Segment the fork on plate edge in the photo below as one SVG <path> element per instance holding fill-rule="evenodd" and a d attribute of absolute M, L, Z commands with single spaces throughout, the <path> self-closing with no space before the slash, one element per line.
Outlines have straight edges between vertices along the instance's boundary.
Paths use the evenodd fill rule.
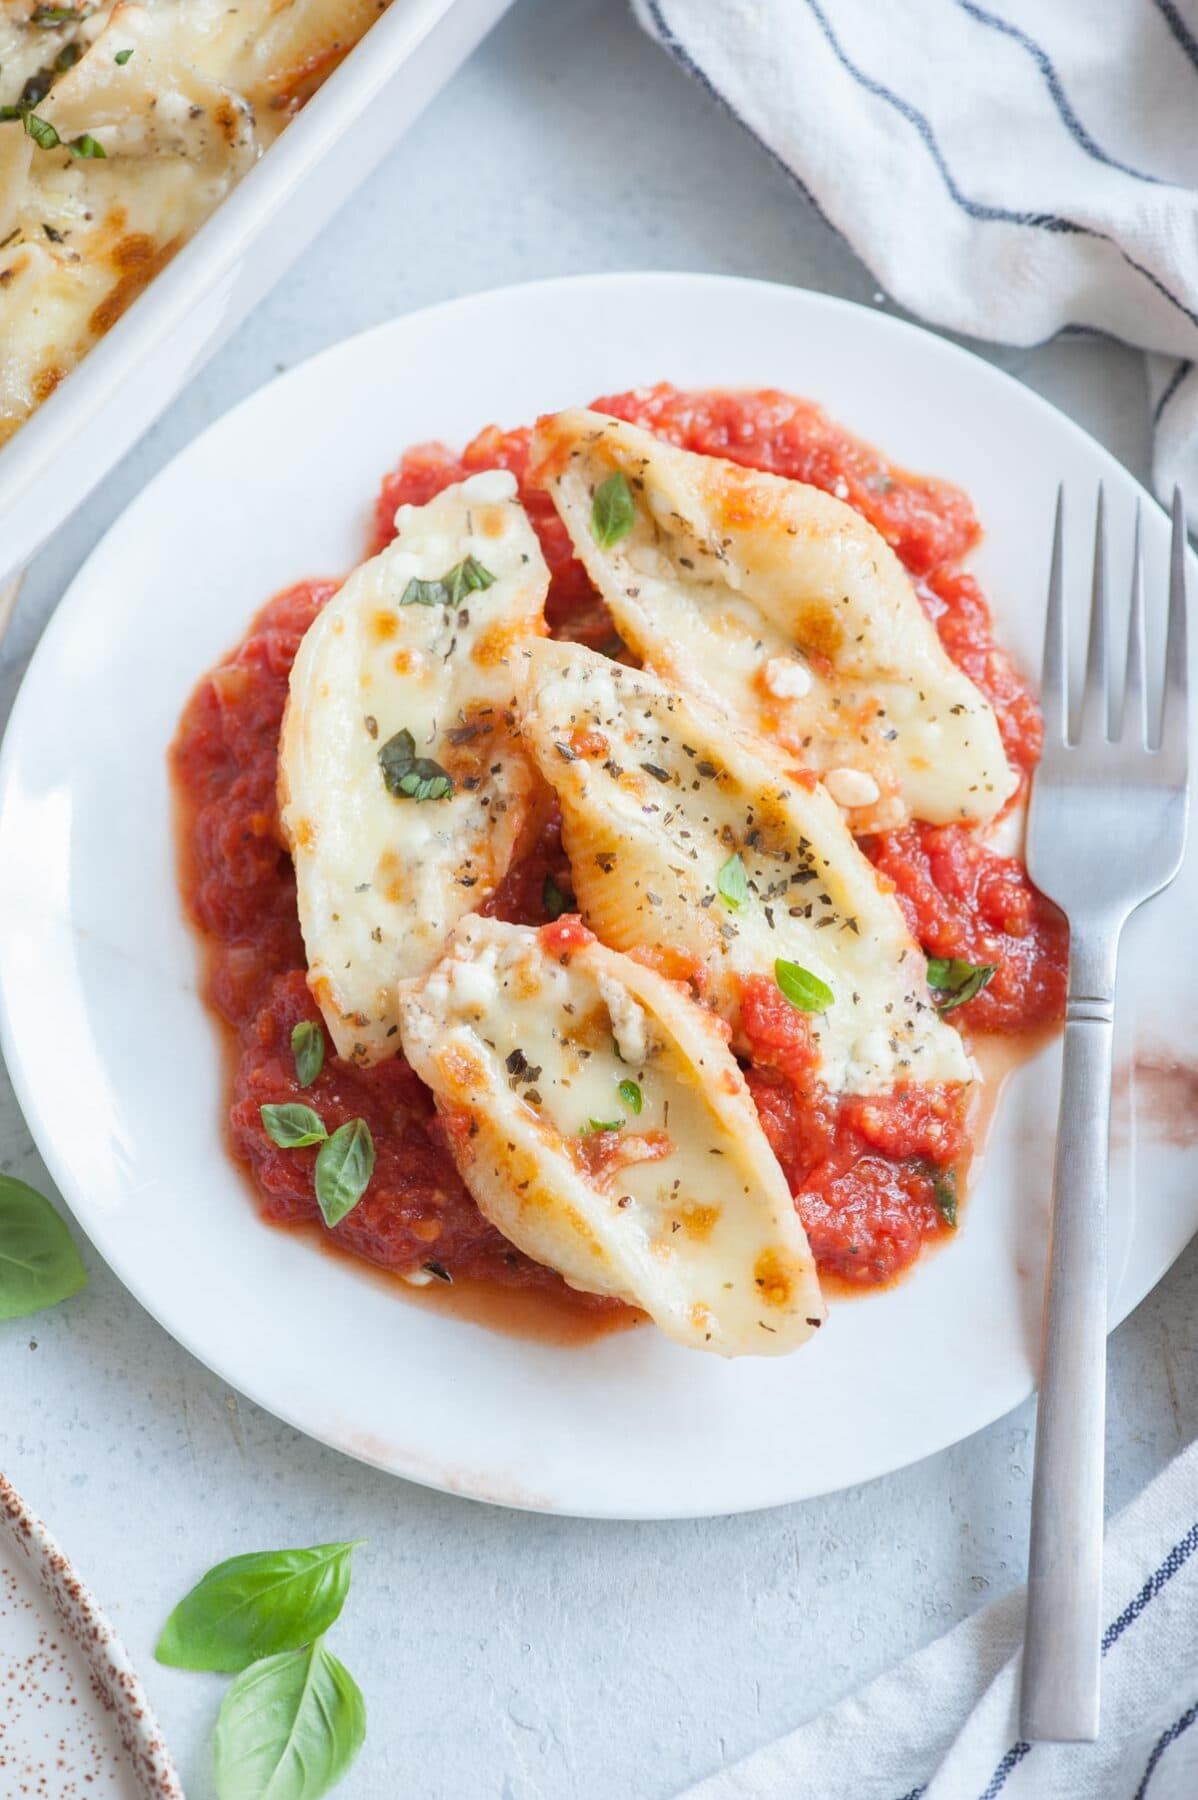
<path fill-rule="evenodd" d="M 1020 1723 L 1025 1740 L 1091 1741 L 1099 1730 L 1107 1307 L 1106 1228 L 1115 977 L 1120 933 L 1132 911 L 1172 882 L 1182 863 L 1188 806 L 1186 527 L 1180 493 L 1174 496 L 1163 688 L 1159 722 L 1152 725 L 1145 656 L 1145 598 L 1137 515 L 1122 702 L 1109 625 L 1103 495 L 1099 489 L 1087 652 L 1080 710 L 1072 720 L 1063 564 L 1063 497 L 1058 497 L 1048 602 L 1041 697 L 1045 729 L 1044 754 L 1031 786 L 1026 860 L 1033 880 L 1068 915 L 1070 940 L 1061 1097 L 1055 1158 L 1036 1439 Z"/>

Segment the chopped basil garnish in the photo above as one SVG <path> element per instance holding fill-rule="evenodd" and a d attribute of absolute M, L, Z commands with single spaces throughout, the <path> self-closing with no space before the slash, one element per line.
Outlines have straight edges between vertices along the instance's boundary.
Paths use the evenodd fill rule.
<path fill-rule="evenodd" d="M 932 1174 L 933 1196 L 940 1215 L 948 1225 L 955 1228 L 958 1221 L 958 1200 L 956 1171 L 952 1168 L 945 1170 L 933 1170 Z"/>
<path fill-rule="evenodd" d="M 41 149 L 48 150 L 57 147 L 61 141 L 59 134 L 53 125 L 31 112 L 24 112 L 24 127 L 27 133 Z"/>
<path fill-rule="evenodd" d="M 331 1227 L 339 1223 L 357 1204 L 363 1196 L 374 1169 L 375 1153 L 371 1132 L 364 1119 L 358 1118 L 342 1124 L 322 1145 L 316 1161 L 315 1178 L 316 1197 L 326 1224 Z"/>
<path fill-rule="evenodd" d="M 114 57 L 114 62 L 119 65 L 123 66 L 131 59 L 134 53 L 134 48 L 126 48 L 116 53 Z"/>
<path fill-rule="evenodd" d="M 834 996 L 830 987 L 815 975 L 796 963 L 779 958 L 775 963 L 775 976 L 778 987 L 788 1001 L 800 1011 L 811 1013 L 823 1013 L 833 1004 Z"/>
<path fill-rule="evenodd" d="M 31 16 L 31 23 L 44 28 L 53 28 L 69 24 L 78 24 L 90 17 L 96 10 L 95 6 L 86 6 L 80 9 L 42 4 L 37 6 Z"/>
<path fill-rule="evenodd" d="M 575 906 L 575 899 L 572 893 L 560 887 L 552 875 L 547 873 L 542 890 L 542 904 L 548 919 L 554 921 Z"/>
<path fill-rule="evenodd" d="M 623 1118 L 606 1121 L 590 1118 L 580 1135 L 613 1131 L 618 1131 L 624 1127 L 625 1122 Z"/>
<path fill-rule="evenodd" d="M 324 1035 L 319 1025 L 308 1019 L 296 1024 L 291 1034 L 290 1042 L 298 1081 L 303 1089 L 311 1086 L 321 1072 L 325 1053 Z"/>
<path fill-rule="evenodd" d="M 643 1104 L 643 1099 L 641 1090 L 638 1084 L 630 1079 L 623 1079 L 618 1085 L 618 1091 L 621 1098 L 633 1113 L 637 1115 L 641 1115 Z"/>
<path fill-rule="evenodd" d="M 71 141 L 69 147 L 72 154 L 78 158 L 99 159 L 106 159 L 106 152 L 101 143 L 91 134 L 85 133 Z"/>
<path fill-rule="evenodd" d="M 996 965 L 977 964 L 957 959 L 929 958 L 927 962 L 927 978 L 929 986 L 939 996 L 935 1001 L 938 1011 L 946 1013 L 976 997 L 989 982 L 996 972 Z"/>
<path fill-rule="evenodd" d="M 488 589 L 498 578 L 470 554 L 438 579 L 411 578 L 400 597 L 400 605 L 452 606 L 460 604 L 468 593 Z"/>
<path fill-rule="evenodd" d="M 273 1142 L 280 1148 L 297 1148 L 323 1142 L 328 1136 L 324 1123 L 313 1109 L 301 1103 L 263 1105 L 260 1109 L 263 1125 Z"/>
<path fill-rule="evenodd" d="M 55 58 L 54 67 L 57 72 L 66 72 L 78 62 L 83 52 L 82 48 L 76 41 L 72 40 L 67 42 L 57 54 Z"/>
<path fill-rule="evenodd" d="M 410 730 L 404 729 L 390 738 L 379 750 L 378 756 L 387 790 L 395 797 L 406 797 L 419 801 L 438 800 L 453 794 L 453 780 L 434 759 L 416 756 L 414 739 Z"/>
<path fill-rule="evenodd" d="M 591 519 L 591 534 L 600 548 L 609 549 L 630 533 L 635 522 L 635 506 L 627 479 L 621 471 L 615 471 L 602 482 L 594 494 Z"/>
<path fill-rule="evenodd" d="M 738 910 L 748 903 L 750 894 L 745 868 L 739 853 L 733 853 L 722 866 L 717 877 L 717 885 L 720 896 L 731 909 Z"/>

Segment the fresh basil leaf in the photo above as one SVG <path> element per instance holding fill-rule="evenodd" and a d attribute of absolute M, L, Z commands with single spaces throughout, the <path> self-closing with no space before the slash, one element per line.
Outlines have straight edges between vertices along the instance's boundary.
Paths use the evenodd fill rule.
<path fill-rule="evenodd" d="M 626 1121 L 622 1118 L 606 1121 L 590 1118 L 580 1135 L 621 1130 L 624 1126 Z"/>
<path fill-rule="evenodd" d="M 777 985 L 789 1002 L 799 1010 L 808 1013 L 823 1013 L 833 1004 L 834 995 L 830 987 L 815 975 L 796 963 L 779 958 L 775 963 L 775 974 Z"/>
<path fill-rule="evenodd" d="M 405 728 L 392 736 L 379 750 L 378 757 L 387 791 L 397 798 L 404 797 L 419 801 L 436 800 L 448 797 L 453 793 L 453 780 L 433 759 L 415 756 L 415 743 L 411 732 Z"/>
<path fill-rule="evenodd" d="M 134 48 L 125 48 L 115 54 L 114 61 L 117 65 L 123 66 L 128 63 L 134 54 Z"/>
<path fill-rule="evenodd" d="M 213 1767 L 218 1800 L 319 1800 L 345 1775 L 361 1749 L 366 1729 L 366 1711 L 362 1694 L 346 1668 L 318 1638 L 307 1647 L 280 1653 L 253 1664 L 232 1682 L 220 1709 L 213 1741 Z"/>
<path fill-rule="evenodd" d="M 0 1320 L 24 1317 L 57 1304 L 86 1286 L 88 1275 L 64 1221 L 44 1196 L 18 1178 L 0 1174 Z"/>
<path fill-rule="evenodd" d="M 106 159 L 106 152 L 103 146 L 95 137 L 88 133 L 84 133 L 71 141 L 69 147 L 72 154 L 78 158 L 93 159 Z"/>
<path fill-rule="evenodd" d="M 975 998 L 996 974 L 996 965 L 976 964 L 958 959 L 928 958 L 927 963 L 927 978 L 930 989 L 944 997 L 935 1000 L 938 1011 L 943 1014 Z"/>
<path fill-rule="evenodd" d="M 262 1105 L 260 1111 L 263 1125 L 273 1142 L 280 1148 L 297 1148 L 324 1142 L 329 1135 L 319 1115 L 306 1105 L 295 1103 Z"/>
<path fill-rule="evenodd" d="M 309 1644 L 331 1626 L 342 1610 L 349 1589 L 351 1553 L 363 1540 L 294 1549 L 244 1554 L 225 1561 L 210 1569 L 168 1616 L 154 1654 L 165 1665 L 197 1671 L 239 1672 L 263 1657 Z"/>
<path fill-rule="evenodd" d="M 469 554 L 464 560 L 449 570 L 442 577 L 433 579 L 411 578 L 398 601 L 400 605 L 451 606 L 460 604 L 470 592 L 484 590 L 493 584 L 497 577 Z"/>
<path fill-rule="evenodd" d="M 551 874 L 546 874 L 542 891 L 542 905 L 548 919 L 553 922 L 575 906 L 575 898 L 573 894 L 559 885 Z"/>
<path fill-rule="evenodd" d="M 315 1176 L 316 1195 L 326 1225 L 334 1227 L 355 1207 L 364 1194 L 374 1169 L 375 1151 L 371 1133 L 365 1121 L 359 1118 L 347 1122 L 338 1128 L 321 1148 L 316 1161 Z"/>
<path fill-rule="evenodd" d="M 71 7 L 58 7 L 46 4 L 37 5 L 31 16 L 30 23 L 45 28 L 52 28 L 64 25 L 81 23 L 92 15 L 96 9 L 92 4 L 79 9 Z"/>
<path fill-rule="evenodd" d="M 56 72 L 66 72 L 78 62 L 83 53 L 83 47 L 74 40 L 69 40 L 55 56 L 54 68 Z"/>
<path fill-rule="evenodd" d="M 310 1087 L 321 1073 L 325 1054 L 324 1034 L 319 1025 L 309 1019 L 297 1023 L 291 1033 L 290 1042 L 297 1078 L 302 1088 Z"/>
<path fill-rule="evenodd" d="M 591 533 L 598 546 L 603 549 L 611 548 L 631 532 L 635 522 L 635 505 L 627 479 L 621 471 L 615 471 L 600 484 L 594 494 L 591 519 Z"/>
<path fill-rule="evenodd" d="M 958 1221 L 958 1199 L 956 1171 L 952 1168 L 945 1170 L 932 1169 L 933 1196 L 940 1215 L 948 1225 L 955 1228 Z"/>
<path fill-rule="evenodd" d="M 623 1079 L 618 1085 L 618 1091 L 621 1098 L 633 1113 L 637 1115 L 641 1115 L 643 1104 L 642 1092 L 638 1083 L 630 1079 Z"/>
<path fill-rule="evenodd" d="M 58 146 L 61 140 L 57 131 L 53 125 L 31 112 L 25 112 L 24 117 L 24 126 L 27 133 L 42 150 L 49 150 Z"/>
<path fill-rule="evenodd" d="M 733 853 L 722 866 L 717 876 L 717 886 L 720 896 L 731 909 L 739 910 L 749 903 L 750 895 L 746 871 L 739 853 Z"/>

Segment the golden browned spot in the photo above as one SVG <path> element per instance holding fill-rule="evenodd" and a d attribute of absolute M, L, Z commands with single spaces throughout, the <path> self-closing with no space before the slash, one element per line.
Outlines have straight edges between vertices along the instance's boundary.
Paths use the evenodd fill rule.
<path fill-rule="evenodd" d="M 793 1284 L 791 1269 L 774 1249 L 767 1249 L 759 1255 L 754 1267 L 754 1281 L 766 1305 L 782 1307 L 788 1304 L 792 1296 Z"/>
<path fill-rule="evenodd" d="M 834 659 L 844 642 L 843 628 L 829 605 L 821 601 L 810 601 L 798 609 L 795 627 L 795 636 L 805 650 Z"/>
<path fill-rule="evenodd" d="M 224 96 L 214 108 L 212 115 L 214 122 L 230 147 L 235 147 L 239 138 L 242 115 L 231 96 Z"/>
<path fill-rule="evenodd" d="M 690 1321 L 693 1328 L 697 1331 L 705 1331 L 711 1323 L 711 1315 L 709 1307 L 703 1302 L 696 1301 L 692 1306 L 690 1312 Z"/>
<path fill-rule="evenodd" d="M 68 372 L 64 368 L 51 364 L 38 371 L 33 381 L 33 390 L 37 403 L 41 403 L 53 393 Z"/>
<path fill-rule="evenodd" d="M 443 1052 L 440 1058 L 440 1070 L 448 1085 L 460 1091 L 471 1092 L 485 1085 L 486 1073 L 483 1063 L 474 1052 L 460 1045 L 451 1044 Z"/>
<path fill-rule="evenodd" d="M 436 1219 L 423 1219 L 413 1223 L 411 1229 L 414 1235 L 423 1242 L 430 1243 L 434 1241 L 441 1235 L 443 1227 L 440 1221 Z"/>
<path fill-rule="evenodd" d="M 316 841 L 316 830 L 312 821 L 306 818 L 300 820 L 296 826 L 294 833 L 294 841 L 297 847 L 308 852 L 313 849 Z"/>
<path fill-rule="evenodd" d="M 396 651 L 392 661 L 395 672 L 402 675 L 411 672 L 414 665 L 414 659 L 412 653 L 404 648 Z"/>
<path fill-rule="evenodd" d="M 95 335 L 101 335 L 111 328 L 154 277 L 171 259 L 182 241 L 180 236 L 158 246 L 153 237 L 143 233 L 131 233 L 117 240 L 109 253 L 109 259 L 118 277 L 114 286 L 94 310 L 89 320 L 89 328 Z"/>
<path fill-rule="evenodd" d="M 514 642 L 528 634 L 529 628 L 524 621 L 498 619 L 481 634 L 473 647 L 472 658 L 480 667 L 490 668 L 502 665 L 509 658 Z M 544 626 L 538 622 L 540 635 L 544 633 Z"/>
<path fill-rule="evenodd" d="M 398 618 L 393 612 L 381 610 L 374 614 L 371 620 L 371 629 L 375 637 L 380 641 L 386 641 L 395 636 L 398 630 Z"/>
<path fill-rule="evenodd" d="M 702 1242 L 709 1237 L 720 1216 L 720 1209 L 714 1206 L 691 1203 L 683 1208 L 680 1216 L 684 1231 L 691 1239 Z"/>
<path fill-rule="evenodd" d="M 323 975 L 309 981 L 310 991 L 322 1010 L 330 1007 L 334 999 L 332 984 L 327 976 Z"/>
<path fill-rule="evenodd" d="M 488 506 L 474 513 L 475 527 L 481 535 L 488 538 L 498 538 L 504 535 L 506 527 L 506 518 L 503 509 L 497 506 Z"/>

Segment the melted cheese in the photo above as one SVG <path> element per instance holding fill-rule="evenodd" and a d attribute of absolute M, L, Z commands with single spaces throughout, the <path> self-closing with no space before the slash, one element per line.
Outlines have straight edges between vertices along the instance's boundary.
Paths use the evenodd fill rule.
<path fill-rule="evenodd" d="M 400 507 L 397 540 L 352 575 L 307 631 L 294 664 L 280 750 L 281 815 L 296 864 L 298 903 L 313 990 L 341 1055 L 366 1064 L 396 1051 L 396 981 L 431 968 L 458 918 L 482 904 L 501 880 L 531 823 L 539 786 L 514 728 L 512 644 L 541 632 L 548 574 L 534 533 L 515 498 L 515 477 L 504 471 L 488 471 L 446 490 L 424 507 Z M 388 791 L 380 758 L 382 747 L 406 729 L 419 757 L 433 760 L 454 782 L 450 797 L 420 799 Z M 404 602 L 411 581 L 437 581 L 470 556 L 494 579 L 453 605 Z"/>
<path fill-rule="evenodd" d="M 41 149 L 18 119 L 0 123 L 0 444 L 10 437 L 222 200 L 382 9 L 376 0 L 167 0 L 105 4 L 80 12 L 78 21 L 48 28 L 32 23 L 33 3 L 0 3 L 0 104 L 16 105 L 36 94 L 33 114 L 59 133 L 60 146 Z M 104 157 L 77 157 L 68 145 L 87 134 L 103 147 Z"/>
<path fill-rule="evenodd" d="M 938 1017 L 929 997 L 924 956 L 910 935 L 894 895 L 884 892 L 827 792 L 786 772 L 765 743 L 731 729 L 722 714 L 697 699 L 674 693 L 647 671 L 631 670 L 572 643 L 541 642 L 526 648 L 523 731 L 542 772 L 558 793 L 575 891 L 586 923 L 609 945 L 650 951 L 671 973 L 699 973 L 701 988 L 738 1032 L 741 984 L 749 976 L 775 977 L 776 959 L 797 963 L 832 989 L 832 1005 L 810 1019 L 824 1080 L 832 1090 L 875 1093 L 902 1081 L 968 1081 L 973 1072 L 958 1033 Z M 740 857 L 749 887 L 749 902 L 734 908 L 720 894 L 720 872 L 734 855 Z"/>
<path fill-rule="evenodd" d="M 534 442 L 534 467 L 546 484 L 582 560 L 632 650 L 667 679 L 728 707 L 756 731 L 785 745 L 809 769 L 860 771 L 869 781 L 845 802 L 858 833 L 893 826 L 911 817 L 937 822 L 991 818 L 1017 787 L 989 703 L 948 657 L 894 554 L 876 530 L 846 504 L 810 486 L 676 449 L 635 427 L 577 409 L 541 421 Z M 592 531 L 593 497 L 598 486 L 617 470 L 627 478 L 635 504 L 634 528 L 610 548 L 600 547 Z"/>
<path fill-rule="evenodd" d="M 677 1342 L 726 1355 L 784 1353 L 804 1341 L 825 1317 L 812 1261 L 786 1182 L 762 1131 L 742 1075 L 711 1015 L 652 971 L 593 942 L 563 952 L 530 929 L 474 918 L 458 927 L 445 960 L 421 981 L 404 985 L 400 1002 L 403 1046 L 414 1069 L 433 1091 L 464 1179 L 485 1215 L 514 1243 L 585 1291 L 615 1296 L 643 1309 Z M 635 1082 L 639 1114 L 619 1089 Z"/>

